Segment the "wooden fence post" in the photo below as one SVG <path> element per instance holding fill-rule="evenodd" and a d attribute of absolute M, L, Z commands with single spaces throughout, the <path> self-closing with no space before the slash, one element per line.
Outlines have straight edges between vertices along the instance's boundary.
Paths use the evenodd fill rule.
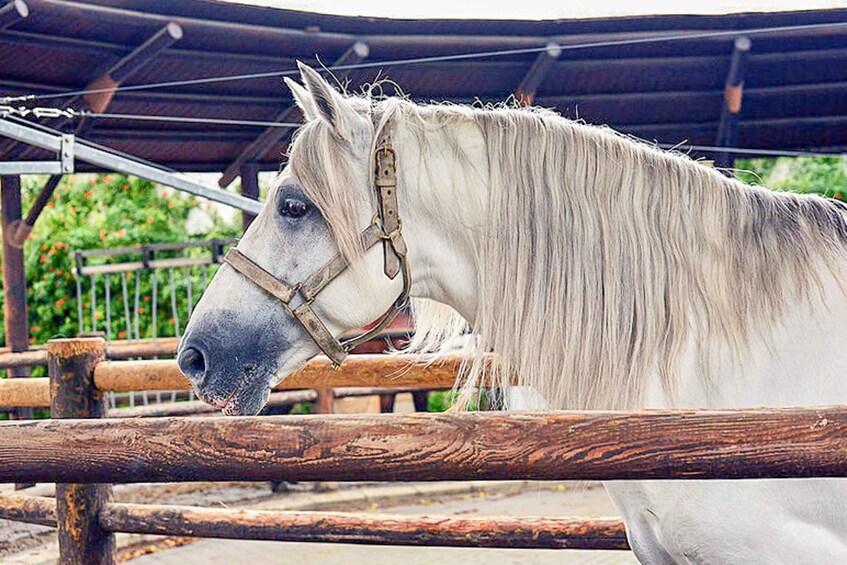
<path fill-rule="evenodd" d="M 61 565 L 102 565 L 115 563 L 115 543 L 114 534 L 104 531 L 99 525 L 99 513 L 103 505 L 111 500 L 111 484 L 56 484 L 58 534 Z M 48 342 L 48 366 L 51 388 L 51 418 L 102 418 L 107 409 L 106 396 L 95 388 L 93 377 L 96 365 L 105 358 L 105 341 L 101 338 L 86 338 L 82 339 L 57 339 Z"/>

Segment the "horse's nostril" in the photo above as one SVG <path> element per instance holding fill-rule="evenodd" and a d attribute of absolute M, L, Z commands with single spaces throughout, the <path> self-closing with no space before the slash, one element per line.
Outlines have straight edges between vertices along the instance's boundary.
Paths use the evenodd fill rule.
<path fill-rule="evenodd" d="M 192 347 L 188 347 L 181 352 L 178 359 L 178 364 L 181 371 L 195 384 L 199 385 L 202 381 L 205 374 L 206 364 L 204 356 L 202 352 L 196 348 Z"/>

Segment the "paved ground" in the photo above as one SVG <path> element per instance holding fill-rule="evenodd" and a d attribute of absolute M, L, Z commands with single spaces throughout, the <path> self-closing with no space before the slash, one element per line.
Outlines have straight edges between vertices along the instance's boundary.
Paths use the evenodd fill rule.
<path fill-rule="evenodd" d="M 466 565 L 485 564 L 509 565 L 528 564 L 546 565 L 555 563 L 567 565 L 586 564 L 630 565 L 638 563 L 631 553 L 618 551 L 573 551 L 398 547 L 363 546 L 339 544 L 321 544 L 215 540 L 205 540 L 136 558 L 131 563 L 141 565 L 189 565 L 195 563 L 207 565 L 230 565 L 234 563 L 248 563 L 298 565 L 302 564 L 387 565 L 443 565 L 455 563 Z M 531 486 L 514 495 L 470 495 L 442 500 L 423 499 L 413 505 L 368 509 L 374 511 L 410 514 L 473 514 L 613 516 L 617 514 L 601 487 L 576 490 L 545 486 Z M 266 504 L 262 504 L 262 508 L 271 508 Z"/>

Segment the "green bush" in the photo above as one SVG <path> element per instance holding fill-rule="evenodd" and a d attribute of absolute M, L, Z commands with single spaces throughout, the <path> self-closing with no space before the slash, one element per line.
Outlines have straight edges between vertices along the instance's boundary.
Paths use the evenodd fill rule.
<path fill-rule="evenodd" d="M 847 199 L 847 157 L 815 157 L 793 158 L 784 157 L 777 159 L 754 159 L 738 160 L 735 166 L 738 170 L 737 177 L 748 184 L 761 185 L 780 191 L 789 191 L 801 193 L 815 193 L 841 200 Z"/>
<path fill-rule="evenodd" d="M 30 343 L 42 343 L 53 337 L 77 335 L 78 327 L 75 280 L 73 274 L 73 250 L 108 248 L 190 240 L 184 222 L 190 210 L 200 205 L 197 198 L 157 186 L 148 181 L 123 175 L 72 175 L 63 179 L 38 221 L 25 247 Z M 157 327 L 158 335 L 173 335 L 167 274 L 160 273 L 161 280 Z M 227 224 L 217 215 L 211 213 L 213 228 L 202 239 L 234 237 L 240 233 L 240 223 Z M 44 183 L 41 177 L 24 177 L 22 191 L 24 211 L 28 210 Z M 113 313 L 122 311 L 120 275 L 111 275 L 110 280 Z M 98 277 L 99 293 L 96 316 L 101 330 L 105 319 L 102 278 Z M 151 299 L 152 285 L 149 275 L 141 278 L 141 301 L 148 305 Z M 138 316 L 141 337 L 152 335 L 151 315 Z M 185 281 L 183 277 L 177 286 L 178 310 L 185 313 Z M 86 317 L 90 318 L 90 299 L 85 282 L 83 304 Z M 109 258 L 110 262 L 125 260 L 139 260 L 140 255 Z M 126 333 L 115 328 L 113 338 L 124 338 Z M 200 285 L 200 271 L 192 275 L 194 285 Z M 6 339 L 0 327 L 0 339 Z"/>

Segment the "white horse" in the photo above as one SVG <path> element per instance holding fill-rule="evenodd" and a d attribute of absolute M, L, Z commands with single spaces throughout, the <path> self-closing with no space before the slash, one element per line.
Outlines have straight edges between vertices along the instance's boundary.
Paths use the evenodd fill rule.
<path fill-rule="evenodd" d="M 847 297 L 844 286 L 847 232 L 842 206 L 829 200 L 750 187 L 686 158 L 628 139 L 608 129 L 579 124 L 545 110 L 416 104 L 399 98 L 375 99 L 340 95 L 311 68 L 300 67 L 305 87 L 287 81 L 307 120 L 292 144 L 289 160 L 263 210 L 237 247 L 274 278 L 303 282 L 339 252 L 350 264 L 309 302 L 300 296 L 285 307 L 244 267 L 222 266 L 195 311 L 180 348 L 179 363 L 203 399 L 230 414 L 258 413 L 273 386 L 320 351 L 337 352 L 334 337 L 374 320 L 402 294 L 405 276 L 386 277 L 385 256 L 399 251 L 407 266 L 417 325 L 416 348 L 429 348 L 465 330 L 466 319 L 477 336 L 469 355 L 493 349 L 520 378 L 520 385 L 534 389 L 535 406 L 556 409 L 603 409 L 784 406 L 847 403 Z M 658 481 L 611 482 L 605 486 L 623 515 L 632 549 L 643 563 L 847 564 L 847 480 Z M 376 238 L 379 243 L 393 230 L 381 228 L 387 213 L 375 196 L 374 155 L 386 145 L 396 151 L 396 211 L 402 220 L 402 247 L 363 244 L 360 234 L 380 209 Z M 463 394 L 474 394 L 481 368 L 474 364 L 464 374 Z M 306 301 L 322 329 L 289 314 Z"/>

